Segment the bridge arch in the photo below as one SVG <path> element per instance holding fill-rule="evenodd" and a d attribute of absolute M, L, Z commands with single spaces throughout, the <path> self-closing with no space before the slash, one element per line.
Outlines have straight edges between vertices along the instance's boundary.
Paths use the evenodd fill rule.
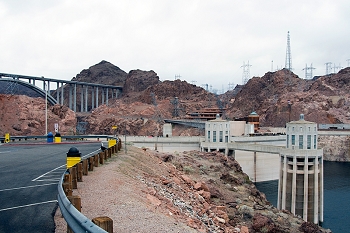
<path fill-rule="evenodd" d="M 22 81 L 17 79 L 9 78 L 0 78 L 0 82 L 11 82 L 16 83 L 23 86 L 27 87 L 39 94 L 41 96 L 45 98 L 45 91 L 40 88 L 31 84 L 27 82 Z M 57 103 L 57 102 L 55 98 L 54 98 L 49 94 L 47 94 L 47 101 L 52 105 L 58 104 Z"/>

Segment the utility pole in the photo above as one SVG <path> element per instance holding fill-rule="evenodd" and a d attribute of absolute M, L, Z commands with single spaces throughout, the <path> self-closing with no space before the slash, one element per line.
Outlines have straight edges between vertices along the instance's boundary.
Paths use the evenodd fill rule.
<path fill-rule="evenodd" d="M 240 67 L 243 68 L 242 80 L 242 84 L 245 85 L 248 81 L 250 77 L 250 67 L 251 65 L 249 64 L 249 60 L 247 64 L 246 65 L 244 61 L 243 63 L 244 64 Z"/>
<path fill-rule="evenodd" d="M 44 83 L 45 99 L 45 135 L 49 134 L 48 133 L 48 123 L 47 108 L 47 93 L 46 86 L 46 82 L 44 79 Z M 42 78 L 44 78 L 43 76 Z"/>
<path fill-rule="evenodd" d="M 311 67 L 308 67 L 306 63 L 306 67 L 302 70 L 305 70 L 305 79 L 312 79 L 313 78 L 312 71 L 314 69 L 316 69 L 312 67 L 312 63 L 311 62 Z"/>
<path fill-rule="evenodd" d="M 285 68 L 289 70 L 290 71 L 292 71 L 292 58 L 291 54 L 290 39 L 289 31 L 288 30 L 287 41 L 286 56 L 285 64 Z"/>

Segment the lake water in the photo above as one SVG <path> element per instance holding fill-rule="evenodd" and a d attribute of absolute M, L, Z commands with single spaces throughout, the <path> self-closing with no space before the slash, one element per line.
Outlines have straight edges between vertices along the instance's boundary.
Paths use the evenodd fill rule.
<path fill-rule="evenodd" d="M 350 232 L 350 163 L 332 162 L 324 161 L 324 221 L 322 225 L 325 228 L 331 229 L 335 233 L 339 233 Z M 264 192 L 268 200 L 275 206 L 277 206 L 277 201 L 278 183 L 277 179 L 272 181 L 268 181 L 255 183 L 257 187 L 260 191 Z"/>

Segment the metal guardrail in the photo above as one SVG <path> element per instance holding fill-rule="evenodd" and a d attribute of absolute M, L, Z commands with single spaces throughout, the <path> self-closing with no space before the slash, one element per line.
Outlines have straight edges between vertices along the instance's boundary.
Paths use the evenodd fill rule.
<path fill-rule="evenodd" d="M 96 225 L 89 219 L 76 209 L 73 205 L 68 199 L 65 194 L 62 186 L 64 175 L 65 174 L 63 174 L 58 185 L 58 203 L 62 214 L 67 223 L 72 230 L 76 233 L 104 233 L 108 232 L 104 230 L 103 229 Z"/>
<path fill-rule="evenodd" d="M 112 138 L 115 136 L 107 135 L 67 135 L 65 136 L 61 136 L 62 139 L 75 139 L 92 138 L 105 138 L 107 139 Z M 18 140 L 39 139 L 45 139 L 48 137 L 45 135 L 40 135 L 36 136 L 10 136 L 10 140 L 12 141 L 14 140 Z M 0 137 L 0 141 L 4 141 L 5 139 L 5 137 Z"/>

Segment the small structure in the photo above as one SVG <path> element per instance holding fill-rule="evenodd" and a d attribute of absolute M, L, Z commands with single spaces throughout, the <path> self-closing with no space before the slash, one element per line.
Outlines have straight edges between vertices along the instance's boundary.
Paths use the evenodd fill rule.
<path fill-rule="evenodd" d="M 301 217 L 306 221 L 314 222 L 316 224 L 323 221 L 323 149 L 317 149 L 317 124 L 315 123 L 304 120 L 304 116 L 302 113 L 299 120 L 290 122 L 286 124 L 286 132 L 287 136 L 286 143 L 286 149 L 282 150 L 280 154 L 280 175 L 278 189 L 278 209 L 283 209 Z"/>
<path fill-rule="evenodd" d="M 248 117 L 248 121 L 247 119 L 248 124 L 253 124 L 254 126 L 254 132 L 256 133 L 259 129 L 259 116 L 254 110 Z"/>
<path fill-rule="evenodd" d="M 171 123 L 167 123 L 163 125 L 163 137 L 172 137 L 172 125 Z"/>

